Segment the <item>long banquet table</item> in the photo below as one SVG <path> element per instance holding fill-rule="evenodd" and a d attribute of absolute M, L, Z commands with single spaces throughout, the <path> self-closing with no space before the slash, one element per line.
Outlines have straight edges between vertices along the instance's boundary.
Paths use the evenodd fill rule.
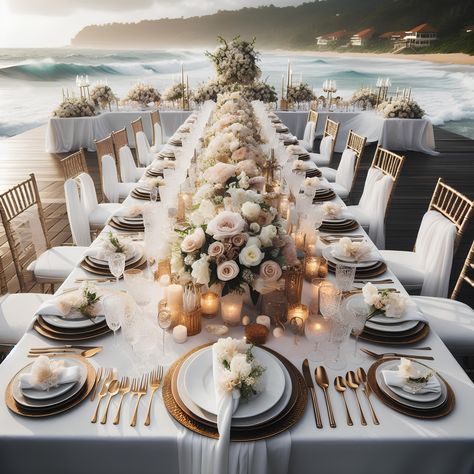
<path fill-rule="evenodd" d="M 392 150 L 402 150 L 418 151 L 432 155 L 436 155 L 433 127 L 430 119 L 399 119 L 395 118 L 387 119 L 374 111 L 352 112 L 336 112 L 318 111 L 318 120 L 316 132 L 316 137 L 323 136 L 324 127 L 327 117 L 341 124 L 335 147 L 335 151 L 340 153 L 344 150 L 348 134 L 351 129 L 355 132 L 366 137 L 368 143 L 377 142 L 383 147 Z M 294 135 L 302 140 L 307 120 L 308 111 L 277 111 L 278 115 Z"/>
<path fill-rule="evenodd" d="M 396 474 L 413 472 L 424 474 L 472 474 L 474 470 L 474 386 L 435 332 L 431 331 L 422 344 L 433 348 L 428 352 L 436 358 L 431 364 L 451 385 L 456 395 L 456 407 L 450 415 L 438 420 L 419 420 L 396 413 L 384 405 L 373 396 L 372 401 L 380 421 L 380 426 L 374 426 L 369 417 L 368 406 L 362 401 L 369 426 L 360 426 L 353 394 L 346 395 L 354 421 L 354 427 L 346 426 L 341 397 L 331 388 L 331 394 L 338 428 L 329 428 L 322 393 L 317 389 L 324 425 L 323 429 L 316 429 L 310 399 L 302 419 L 283 436 L 291 436 L 291 454 L 287 472 L 293 474 L 335 473 L 368 474 Z M 91 424 L 90 420 L 95 404 L 85 401 L 69 412 L 46 419 L 28 419 L 11 414 L 3 403 L 0 407 L 0 472 L 7 474 L 37 473 L 60 474 L 106 473 L 123 474 L 153 472 L 188 474 L 179 471 L 178 438 L 183 435 L 183 428 L 168 414 L 160 397 L 155 396 L 151 427 L 143 426 L 144 405 L 142 401 L 139 423 L 135 429 L 128 424 L 133 406 L 130 399 L 125 400 L 121 424 Z M 11 353 L 0 366 L 0 391 L 4 392 L 8 382 L 16 372 L 32 360 L 26 357 L 29 347 L 55 344 L 29 329 Z M 103 351 L 91 359 L 97 366 L 117 368 L 120 376 L 130 374 L 131 364 L 125 349 L 116 350 L 111 335 L 90 342 L 103 345 Z M 296 346 L 292 335 L 288 334 L 278 340 L 271 336 L 267 346 L 280 352 L 300 368 L 303 359 L 310 350 L 310 344 L 303 338 Z M 214 340 L 204 331 L 181 345 L 168 343 L 168 348 L 177 357 L 196 346 Z M 79 266 L 71 274 L 58 291 L 74 286 L 75 278 L 91 277 Z M 360 345 L 379 352 L 390 351 L 391 347 L 374 345 L 364 342 Z M 348 367 L 343 371 L 328 370 L 329 379 L 357 366 L 349 360 Z M 392 272 L 388 271 L 384 276 L 393 279 L 398 290 L 405 291 Z M 242 327 L 231 328 L 230 336 L 242 337 Z M 123 204 L 130 205 L 144 203 L 129 196 Z M 303 303 L 309 299 L 309 286 L 304 284 Z M 367 370 L 373 361 L 368 360 L 362 364 Z M 118 402 L 113 399 L 111 406 L 115 411 Z M 400 347 L 396 350 L 409 352 L 410 348 Z M 154 298 L 159 297 L 158 287 Z"/>

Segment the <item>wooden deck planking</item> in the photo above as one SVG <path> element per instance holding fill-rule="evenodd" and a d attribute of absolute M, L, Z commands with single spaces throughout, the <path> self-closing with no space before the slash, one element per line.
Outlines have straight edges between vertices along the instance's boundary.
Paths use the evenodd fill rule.
<path fill-rule="evenodd" d="M 436 157 L 413 152 L 405 152 L 406 160 L 387 217 L 387 249 L 409 250 L 413 248 L 421 218 L 426 210 L 438 177 L 443 177 L 446 182 L 470 197 L 474 198 L 474 141 L 435 127 L 436 146 L 442 153 Z M 33 171 L 36 175 L 47 219 L 49 235 L 54 246 L 71 240 L 64 199 L 63 186 L 64 181 L 59 160 L 68 154 L 49 154 L 44 151 L 45 127 L 40 127 L 0 142 L 0 192 L 24 179 Z M 474 219 L 468 227 L 454 260 L 451 282 L 455 281 L 474 235 Z M 357 203 L 363 187 L 367 170 L 372 160 L 376 147 L 374 143 L 366 148 L 352 198 L 352 202 Z M 4 233 L 0 231 L 0 251 L 5 266 L 11 292 L 17 291 L 18 287 Z M 86 153 L 87 164 L 98 190 L 98 167 L 95 153 Z M 474 307 L 474 291 L 470 289 L 463 289 L 460 299 Z M 30 279 L 30 289 L 38 290 L 38 286 Z M 340 160 L 337 154 L 335 164 Z"/>

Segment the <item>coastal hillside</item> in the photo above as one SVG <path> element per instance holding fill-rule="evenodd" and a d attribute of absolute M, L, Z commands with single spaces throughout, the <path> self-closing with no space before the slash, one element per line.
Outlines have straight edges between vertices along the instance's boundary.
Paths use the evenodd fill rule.
<path fill-rule="evenodd" d="M 82 29 L 71 41 L 73 47 L 131 48 L 195 47 L 212 46 L 218 34 L 227 38 L 239 35 L 246 37 L 256 36 L 259 48 L 314 49 L 316 45 L 316 37 L 340 30 L 346 30 L 349 34 L 372 26 L 375 31 L 373 38 L 378 39 L 381 34 L 391 31 L 406 30 L 422 23 L 429 23 L 438 30 L 439 42 L 430 48 L 430 52 L 442 48 L 442 52 L 462 52 L 474 54 L 474 32 L 466 32 L 474 22 L 474 0 L 325 0 L 305 3 L 296 7 L 285 7 L 265 6 L 254 8 L 245 8 L 235 11 L 220 11 L 214 14 L 198 17 L 150 20 L 133 23 L 114 23 L 102 25 L 91 25 Z M 389 51 L 392 46 L 386 42 L 376 40 L 362 47 Z"/>

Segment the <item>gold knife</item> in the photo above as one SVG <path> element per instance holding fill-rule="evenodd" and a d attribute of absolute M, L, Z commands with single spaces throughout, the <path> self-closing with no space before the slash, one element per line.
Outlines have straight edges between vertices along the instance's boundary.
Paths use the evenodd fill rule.
<path fill-rule="evenodd" d="M 314 387 L 314 385 L 310 371 L 308 359 L 305 359 L 302 366 L 302 370 L 306 385 L 310 392 L 312 401 L 314 414 L 317 428 L 323 428 L 323 426 L 320 412 L 316 393 Z"/>

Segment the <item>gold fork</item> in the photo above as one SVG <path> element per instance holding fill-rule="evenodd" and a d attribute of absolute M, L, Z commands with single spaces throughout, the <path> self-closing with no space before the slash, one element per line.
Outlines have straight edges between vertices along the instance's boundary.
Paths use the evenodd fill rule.
<path fill-rule="evenodd" d="M 128 377 L 122 377 L 120 384 L 119 390 L 120 396 L 120 400 L 118 408 L 113 423 L 115 425 L 119 424 L 121 408 L 124 397 L 129 391 L 130 393 L 130 382 Z"/>
<path fill-rule="evenodd" d="M 113 381 L 114 377 L 114 372 L 111 368 L 103 383 L 100 391 L 98 395 L 98 398 L 96 408 L 93 416 L 91 420 L 91 423 L 96 423 L 98 418 L 98 414 L 101 400 L 105 397 L 108 391 L 108 388 L 111 382 Z"/>
<path fill-rule="evenodd" d="M 133 414 L 131 421 L 130 426 L 134 427 L 136 426 L 139 403 L 142 397 L 147 394 L 148 382 L 148 375 L 143 375 L 139 385 L 137 382 L 136 390 L 134 392 L 132 389 L 132 394 L 137 396 L 136 402 Z"/>
<path fill-rule="evenodd" d="M 150 383 L 151 393 L 148 406 L 147 416 L 145 422 L 145 426 L 150 426 L 151 411 L 153 396 L 156 390 L 160 388 L 163 375 L 163 367 L 159 365 L 159 368 L 151 372 L 150 377 Z"/>
<path fill-rule="evenodd" d="M 97 372 L 96 377 L 94 382 L 94 386 L 90 397 L 90 401 L 92 401 L 94 400 L 98 385 L 99 385 L 102 379 L 104 372 L 107 374 L 109 369 L 104 369 L 101 367 L 100 366 Z"/>

